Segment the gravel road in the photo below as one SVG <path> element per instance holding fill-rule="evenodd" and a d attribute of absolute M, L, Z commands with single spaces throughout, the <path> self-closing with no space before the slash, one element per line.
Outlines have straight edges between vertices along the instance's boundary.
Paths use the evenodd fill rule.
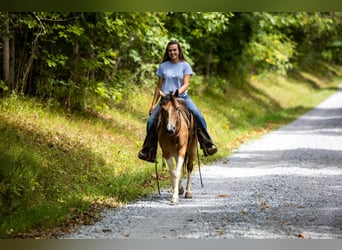
<path fill-rule="evenodd" d="M 326 239 L 342 239 L 342 89 L 315 108 L 290 124 L 259 139 L 243 145 L 229 157 L 213 164 L 201 167 L 204 187 L 201 187 L 198 172 L 193 176 L 193 199 L 180 198 L 179 205 L 170 205 L 171 194 L 162 189 L 161 197 L 156 193 L 146 198 L 120 208 L 104 211 L 102 220 L 93 225 L 79 227 L 74 234 L 64 235 L 60 238 L 103 238 L 116 239 L 120 238 L 133 239 L 169 239 L 188 238 L 192 239 L 217 238 L 258 238 L 262 239 L 301 238 Z"/>

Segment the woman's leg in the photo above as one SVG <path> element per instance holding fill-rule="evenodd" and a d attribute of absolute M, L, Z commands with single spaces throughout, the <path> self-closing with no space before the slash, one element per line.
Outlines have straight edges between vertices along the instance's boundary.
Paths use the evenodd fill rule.
<path fill-rule="evenodd" d="M 203 151 L 205 156 L 212 155 L 216 153 L 217 152 L 217 148 L 214 144 L 207 130 L 207 127 L 206 122 L 202 114 L 189 96 L 188 96 L 183 99 L 185 99 L 185 103 L 187 107 L 194 115 L 197 126 L 197 132 L 198 140 Z"/>
<path fill-rule="evenodd" d="M 156 107 L 154 109 L 149 117 L 147 124 L 146 130 L 147 128 L 147 134 L 149 134 L 152 128 L 156 122 L 158 118 L 159 108 L 160 110 L 160 104 L 158 103 Z"/>
<path fill-rule="evenodd" d="M 157 150 L 158 142 L 157 128 L 156 128 L 158 116 L 159 108 L 159 103 L 154 110 L 152 112 L 148 120 L 146 128 L 146 136 L 143 144 L 143 148 L 139 151 L 138 156 L 141 159 L 150 162 L 155 162 Z"/>
<path fill-rule="evenodd" d="M 193 113 L 197 123 L 199 123 L 203 129 L 207 130 L 207 127 L 206 122 L 202 114 L 199 110 L 195 104 L 189 96 L 188 96 L 183 99 L 185 99 L 185 103 L 188 109 Z"/>

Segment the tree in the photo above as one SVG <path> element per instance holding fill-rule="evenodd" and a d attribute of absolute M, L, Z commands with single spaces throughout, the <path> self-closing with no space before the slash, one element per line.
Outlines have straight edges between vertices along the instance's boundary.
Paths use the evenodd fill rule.
<path fill-rule="evenodd" d="M 310 67 L 317 62 L 342 63 L 342 13 L 312 13 L 302 12 L 294 13 L 242 12 L 235 13 L 227 12 L 79 12 L 23 12 L 21 13 L 0 13 L 0 35 L 2 43 L 0 48 L 2 68 L 0 84 L 0 89 L 7 89 L 25 95 L 37 96 L 65 106 L 71 109 L 95 108 L 105 106 L 107 102 L 121 99 L 130 84 L 138 84 L 142 86 L 150 86 L 155 84 L 155 71 L 168 41 L 173 38 L 179 40 L 183 46 L 187 58 L 192 65 L 196 74 L 208 77 L 216 76 L 225 78 L 220 87 L 225 88 L 225 84 L 242 84 L 252 75 L 262 74 L 270 71 L 285 74 L 291 69 L 304 66 Z"/>
<path fill-rule="evenodd" d="M 4 83 L 0 86 L 0 88 L 4 89 L 8 89 L 9 87 L 13 86 L 14 82 L 14 60 L 15 55 L 14 38 L 13 34 L 11 34 L 10 29 L 10 15 L 7 13 L 0 13 L 0 19 L 3 25 L 1 28 L 0 32 L 2 37 L 3 45 L 3 56 L 2 60 L 3 66 L 3 73 L 2 71 Z"/>
<path fill-rule="evenodd" d="M 219 56 L 220 51 L 218 51 L 219 44 L 222 43 L 222 35 L 228 28 L 230 20 L 233 15 L 229 12 L 189 12 L 181 13 L 177 12 L 175 13 L 168 13 L 165 20 L 165 26 L 170 32 L 171 36 L 178 37 L 182 39 L 184 45 L 190 47 L 187 49 L 191 50 L 191 58 L 197 58 L 194 61 L 194 67 L 198 73 L 202 73 L 209 77 L 211 75 L 212 71 L 215 72 L 220 61 Z"/>

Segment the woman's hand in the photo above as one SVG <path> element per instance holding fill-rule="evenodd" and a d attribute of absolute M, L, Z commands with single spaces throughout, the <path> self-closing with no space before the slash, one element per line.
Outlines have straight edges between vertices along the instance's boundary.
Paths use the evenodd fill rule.
<path fill-rule="evenodd" d="M 152 112 L 156 106 L 157 105 L 152 105 L 149 111 L 149 115 L 151 115 Z"/>

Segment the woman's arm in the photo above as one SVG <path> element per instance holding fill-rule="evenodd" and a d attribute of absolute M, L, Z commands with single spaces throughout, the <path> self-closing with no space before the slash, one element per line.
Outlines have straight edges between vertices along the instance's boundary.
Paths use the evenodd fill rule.
<path fill-rule="evenodd" d="M 185 74 L 187 75 L 184 75 L 183 81 L 183 85 L 178 89 L 179 93 L 180 94 L 181 94 L 187 90 L 189 86 L 191 75 L 189 74 Z"/>
<path fill-rule="evenodd" d="M 157 85 L 154 92 L 154 95 L 150 110 L 149 109 L 149 114 L 150 116 L 153 110 L 157 104 L 160 96 L 160 92 L 159 91 L 161 90 L 163 81 L 164 81 L 164 79 L 160 77 L 158 77 L 158 80 Z"/>

